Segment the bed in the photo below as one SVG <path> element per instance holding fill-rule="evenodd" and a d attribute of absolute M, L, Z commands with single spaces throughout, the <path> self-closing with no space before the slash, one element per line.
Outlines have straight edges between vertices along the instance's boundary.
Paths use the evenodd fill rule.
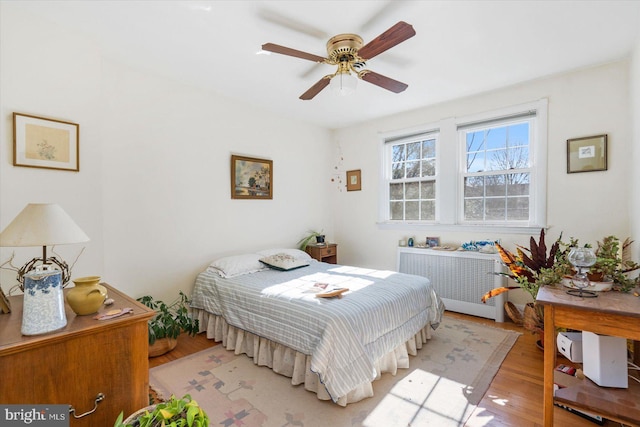
<path fill-rule="evenodd" d="M 303 384 L 306 389 L 316 393 L 319 399 L 330 400 L 342 406 L 373 396 L 373 381 L 386 371 L 395 374 L 398 368 L 409 368 L 409 355 L 415 355 L 439 324 L 444 310 L 444 305 L 426 277 L 319 262 L 298 249 L 273 249 L 264 251 L 220 258 L 197 276 L 192 297 L 191 308 L 200 325 L 200 331 L 237 354 L 247 354 L 258 365 L 267 366 L 276 372 L 291 378 L 293 385 Z M 343 288 L 349 289 L 339 298 L 318 298 L 319 285 L 328 289 Z"/>

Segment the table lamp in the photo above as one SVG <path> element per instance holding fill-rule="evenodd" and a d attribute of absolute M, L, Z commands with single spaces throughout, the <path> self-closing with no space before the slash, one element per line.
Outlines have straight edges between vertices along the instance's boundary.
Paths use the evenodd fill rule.
<path fill-rule="evenodd" d="M 85 242 L 90 239 L 58 204 L 28 204 L 0 234 L 0 247 L 19 247 L 42 246 L 42 258 L 34 258 L 18 270 L 18 280 L 24 293 L 22 331 L 23 335 L 36 335 L 59 329 L 66 325 L 66 320 L 62 287 L 68 282 L 70 275 L 67 263 L 55 257 L 47 257 L 47 246 Z"/>

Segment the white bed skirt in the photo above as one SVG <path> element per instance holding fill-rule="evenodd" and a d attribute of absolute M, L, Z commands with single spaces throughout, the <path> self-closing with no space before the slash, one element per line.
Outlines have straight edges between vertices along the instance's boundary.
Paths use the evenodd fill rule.
<path fill-rule="evenodd" d="M 192 309 L 193 316 L 199 320 L 200 332 L 206 332 L 207 338 L 220 342 L 228 350 L 233 351 L 236 355 L 245 354 L 253 359 L 256 365 L 269 367 L 275 372 L 290 378 L 293 385 L 304 384 L 306 390 L 316 393 L 319 400 L 331 400 L 330 396 L 316 374 L 310 370 L 311 357 L 287 347 L 230 325 L 221 316 L 210 314 L 204 310 Z M 409 355 L 415 356 L 424 343 L 431 338 L 431 325 L 426 325 L 408 341 L 382 357 L 376 362 L 376 376 L 374 380 L 379 379 L 382 373 L 396 374 L 398 368 L 409 368 Z M 339 398 L 335 403 L 342 406 L 359 401 L 374 395 L 372 381 L 364 383 L 352 390 L 346 395 Z"/>

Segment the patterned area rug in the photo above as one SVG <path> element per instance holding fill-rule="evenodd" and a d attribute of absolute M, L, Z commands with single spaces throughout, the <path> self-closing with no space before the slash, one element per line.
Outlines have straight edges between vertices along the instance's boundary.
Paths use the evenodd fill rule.
<path fill-rule="evenodd" d="M 517 339 L 518 333 L 485 326 L 472 322 L 444 317 L 441 325 L 433 334 L 433 338 L 410 361 L 410 369 L 399 369 L 397 375 L 384 374 L 374 385 L 374 397 L 343 407 L 317 399 L 315 394 L 307 391 L 302 386 L 292 386 L 289 378 L 277 374 L 266 367 L 258 367 L 245 355 L 236 356 L 220 345 L 151 369 L 150 384 L 160 397 L 191 395 L 209 414 L 212 426 L 237 427 L 274 427 L 278 426 L 331 427 L 462 426 L 480 401 L 507 354 Z"/>

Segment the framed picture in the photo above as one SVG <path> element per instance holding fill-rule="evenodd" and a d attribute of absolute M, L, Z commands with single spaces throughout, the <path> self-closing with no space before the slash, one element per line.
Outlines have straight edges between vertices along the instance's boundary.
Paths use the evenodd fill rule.
<path fill-rule="evenodd" d="M 438 237 L 426 237 L 426 246 L 431 248 L 440 246 L 440 238 Z"/>
<path fill-rule="evenodd" d="M 232 155 L 231 158 L 231 199 L 273 199 L 273 162 L 270 160 Z"/>
<path fill-rule="evenodd" d="M 13 160 L 14 166 L 19 166 L 74 171 L 79 171 L 79 124 L 16 113 L 13 114 L 14 155 Z"/>
<path fill-rule="evenodd" d="M 352 170 L 346 172 L 346 183 L 347 191 L 361 191 L 361 170 Z"/>
<path fill-rule="evenodd" d="M 572 173 L 598 171 L 602 171 L 607 170 L 607 135 L 601 135 L 572 139 L 567 140 L 567 173 Z"/>

